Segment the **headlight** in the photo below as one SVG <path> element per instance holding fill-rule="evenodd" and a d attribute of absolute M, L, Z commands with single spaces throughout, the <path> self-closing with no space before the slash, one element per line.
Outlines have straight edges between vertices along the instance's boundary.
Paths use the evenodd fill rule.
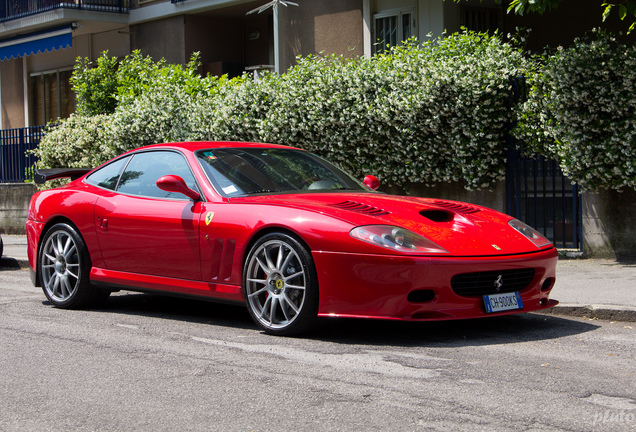
<path fill-rule="evenodd" d="M 433 242 L 421 236 L 399 227 L 384 225 L 371 225 L 354 228 L 350 233 L 351 236 L 360 240 L 379 246 L 396 251 L 411 253 L 424 253 L 428 254 L 433 253 L 437 254 L 449 252 Z"/>
<path fill-rule="evenodd" d="M 541 248 L 551 244 L 551 241 L 542 235 L 537 231 L 531 227 L 520 221 L 515 219 L 509 221 L 509 225 L 520 233 L 527 238 L 538 247 Z"/>

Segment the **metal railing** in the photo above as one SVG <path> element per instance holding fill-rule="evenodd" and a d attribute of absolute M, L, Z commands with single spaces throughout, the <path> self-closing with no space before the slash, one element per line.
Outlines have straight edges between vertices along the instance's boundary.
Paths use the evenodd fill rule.
<path fill-rule="evenodd" d="M 11 183 L 22 182 L 33 179 L 33 167 L 37 159 L 33 154 L 27 154 L 27 151 L 35 149 L 38 145 L 44 133 L 45 126 L 34 126 L 32 127 L 0 130 L 0 183 Z"/>
<path fill-rule="evenodd" d="M 13 0 L 0 0 L 0 22 L 7 21 L 56 9 L 63 8 L 97 11 L 121 13 L 129 13 L 131 0 L 23 0 L 19 1 Z"/>
<path fill-rule="evenodd" d="M 556 161 L 539 156 L 531 157 L 516 151 L 509 153 L 509 167 L 512 171 L 512 178 L 508 178 L 508 192 L 513 198 L 507 202 L 507 213 L 521 220 L 535 228 L 554 243 L 556 247 L 581 249 L 582 205 L 579 187 L 564 176 Z"/>
<path fill-rule="evenodd" d="M 517 142 L 509 132 L 507 138 L 506 209 L 506 213 L 532 226 L 553 242 L 556 247 L 582 249 L 582 202 L 579 187 L 564 175 L 557 162 L 538 155 L 528 155 L 523 152 L 523 143 Z M 527 94 L 527 85 L 524 77 L 516 77 L 511 80 L 510 106 L 525 101 Z"/>

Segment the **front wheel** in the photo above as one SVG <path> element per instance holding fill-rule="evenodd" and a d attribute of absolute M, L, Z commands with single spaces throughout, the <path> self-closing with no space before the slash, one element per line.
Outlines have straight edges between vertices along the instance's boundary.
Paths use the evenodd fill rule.
<path fill-rule="evenodd" d="M 295 238 L 283 233 L 272 233 L 264 236 L 253 246 L 246 260 L 243 275 L 243 289 L 249 313 L 258 326 L 268 333 L 276 335 L 292 335 L 306 331 L 316 324 L 318 308 L 318 286 L 315 266 L 309 250 Z"/>
<path fill-rule="evenodd" d="M 89 279 L 89 273 L 91 266 L 90 258 L 83 239 L 71 225 L 60 223 L 51 227 L 47 232 L 42 243 L 38 260 L 41 280 L 44 293 L 47 298 L 54 306 L 62 308 L 81 308 L 96 305 L 102 302 L 108 297 L 109 293 L 91 285 Z"/>

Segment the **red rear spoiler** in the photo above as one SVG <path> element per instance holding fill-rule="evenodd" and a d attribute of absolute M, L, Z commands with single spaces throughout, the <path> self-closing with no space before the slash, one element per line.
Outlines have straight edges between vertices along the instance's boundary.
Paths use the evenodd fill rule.
<path fill-rule="evenodd" d="M 34 180 L 36 184 L 43 184 L 47 181 L 55 179 L 64 178 L 70 178 L 71 180 L 75 180 L 90 172 L 93 168 L 60 168 L 56 169 L 35 169 Z"/>

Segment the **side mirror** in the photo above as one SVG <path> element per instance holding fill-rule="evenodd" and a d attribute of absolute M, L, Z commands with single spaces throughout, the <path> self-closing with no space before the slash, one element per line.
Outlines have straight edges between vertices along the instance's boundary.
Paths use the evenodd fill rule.
<path fill-rule="evenodd" d="M 181 177 L 174 175 L 166 175 L 159 178 L 156 183 L 158 187 L 162 190 L 170 192 L 175 192 L 180 193 L 197 202 L 201 198 L 199 193 L 189 188 Z"/>
<path fill-rule="evenodd" d="M 366 175 L 363 181 L 364 185 L 365 185 L 372 190 L 377 190 L 380 186 L 380 181 L 375 176 L 371 175 Z"/>

